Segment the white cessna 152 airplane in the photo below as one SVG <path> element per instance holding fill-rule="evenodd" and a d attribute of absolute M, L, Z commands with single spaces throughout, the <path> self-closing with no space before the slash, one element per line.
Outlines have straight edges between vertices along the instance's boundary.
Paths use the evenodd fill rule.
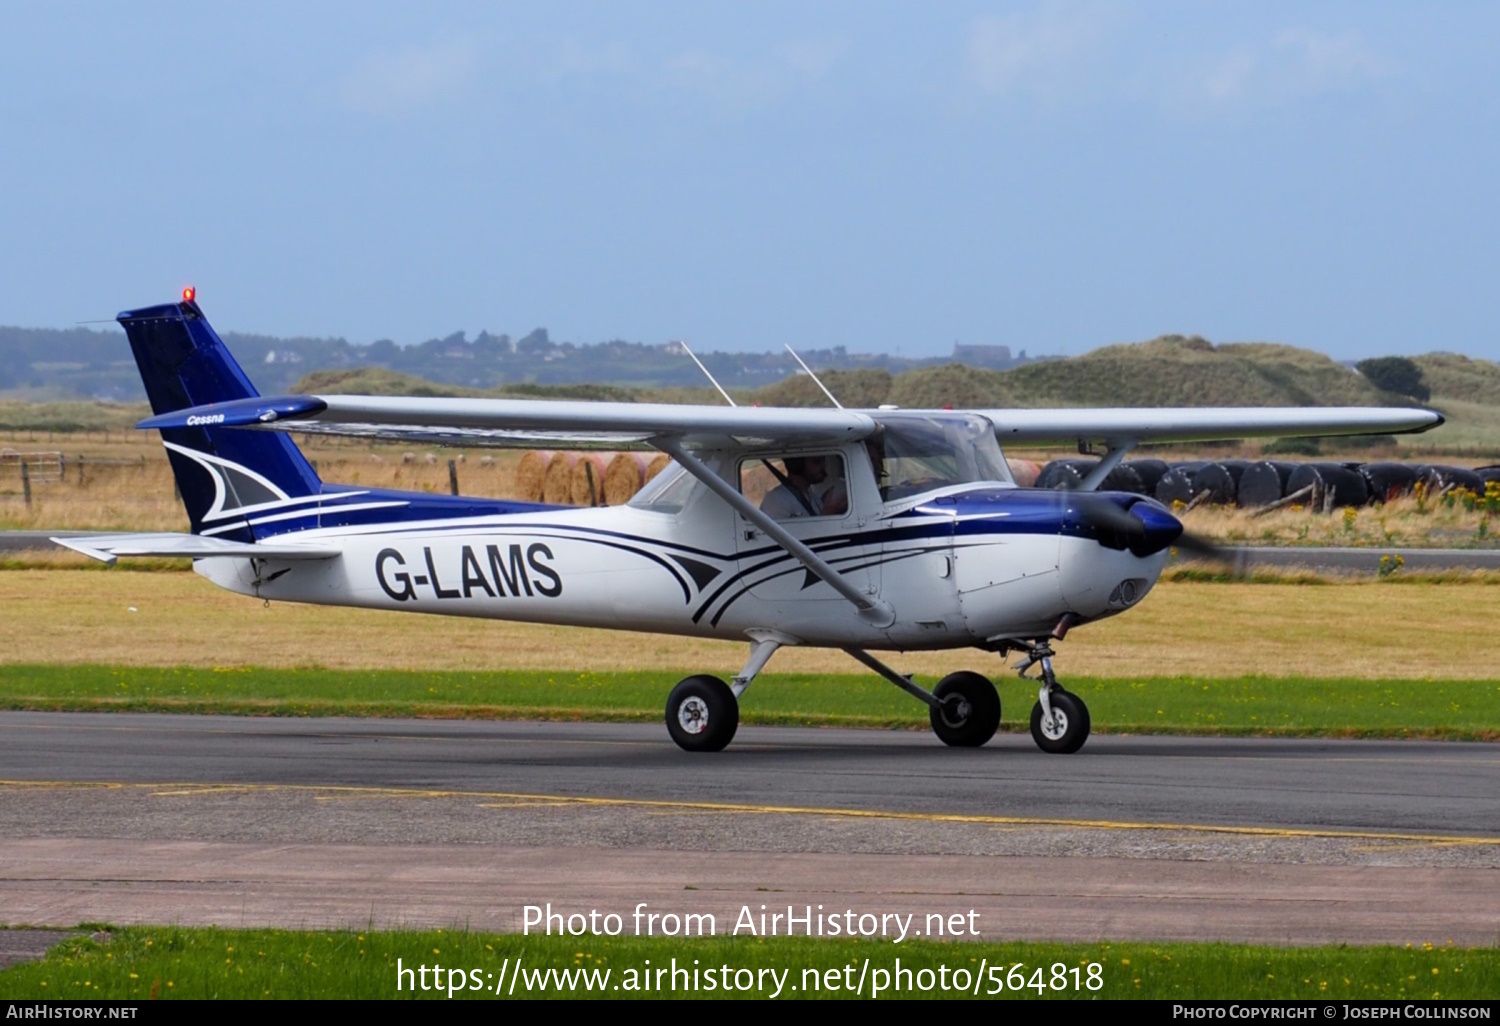
<path fill-rule="evenodd" d="M 1023 655 L 1018 670 L 1038 669 L 1038 698 L 1030 719 L 1034 741 L 1046 752 L 1076 753 L 1091 731 L 1088 707 L 1053 675 L 1053 643 L 1077 626 L 1126 611 L 1149 593 L 1183 527 L 1168 510 L 1146 497 L 1095 490 L 1136 443 L 1264 436 L 1421 432 L 1443 422 L 1429 410 L 1384 408 L 864 410 L 721 407 L 521 400 L 342 396 L 259 396 L 186 289 L 180 302 L 120 313 L 155 415 L 138 426 L 160 431 L 191 523 L 191 534 L 132 534 L 54 539 L 107 563 L 121 556 L 190 556 L 198 573 L 224 588 L 257 598 L 747 640 L 749 660 L 731 683 L 700 674 L 681 681 L 667 699 L 666 724 L 675 743 L 690 751 L 721 751 L 737 732 L 739 697 L 782 645 L 837 647 L 930 707 L 931 728 L 949 746 L 983 746 L 998 728 L 1001 703 L 991 680 L 974 671 L 950 674 L 930 692 L 870 653 L 962 647 Z M 578 508 L 324 484 L 286 432 L 324 433 L 476 446 L 573 443 L 651 445 L 675 461 L 623 507 Z M 1102 443 L 1107 453 L 1074 492 L 1018 489 L 1002 456 L 1001 443 Z"/>

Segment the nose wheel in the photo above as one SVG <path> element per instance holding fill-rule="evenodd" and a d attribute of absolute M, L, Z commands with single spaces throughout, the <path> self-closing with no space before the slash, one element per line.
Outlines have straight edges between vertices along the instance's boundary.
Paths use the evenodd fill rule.
<path fill-rule="evenodd" d="M 1041 698 L 1033 707 L 1030 719 L 1030 730 L 1036 744 L 1045 752 L 1056 754 L 1071 754 L 1079 750 L 1087 739 L 1091 730 L 1091 720 L 1086 706 L 1080 698 L 1057 687 L 1046 694 L 1045 707 Z"/>
<path fill-rule="evenodd" d="M 1029 679 L 1026 672 L 1033 665 L 1041 665 L 1041 677 L 1037 703 L 1033 707 L 1030 718 L 1030 731 L 1035 742 L 1042 751 L 1054 754 L 1071 754 L 1081 750 L 1091 731 L 1091 719 L 1087 707 L 1081 698 L 1066 691 L 1057 682 L 1051 663 L 1053 651 L 1044 639 L 1032 646 L 1027 658 L 1016 666 L 1023 680 Z"/>

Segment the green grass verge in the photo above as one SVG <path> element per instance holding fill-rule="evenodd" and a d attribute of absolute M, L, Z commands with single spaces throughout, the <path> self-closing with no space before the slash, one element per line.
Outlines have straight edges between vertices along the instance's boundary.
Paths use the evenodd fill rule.
<path fill-rule="evenodd" d="M 225 669 L 31 665 L 0 667 L 0 708 L 33 710 L 175 712 L 297 716 L 364 716 L 533 720 L 658 721 L 675 675 L 651 672 L 605 673 L 502 671 L 492 673 L 240 668 Z M 1096 731 L 1151 733 L 1364 737 L 1421 737 L 1480 740 L 1500 740 L 1500 681 L 1357 680 L 1286 677 L 1071 679 L 1064 683 L 1088 702 Z M 872 675 L 813 675 L 765 675 L 744 696 L 741 717 L 743 723 L 925 729 L 926 709 Z M 1026 730 L 1035 691 L 1012 676 L 998 680 L 1008 730 Z"/>
<path fill-rule="evenodd" d="M 787 938 L 720 937 L 687 940 L 623 937 L 546 938 L 447 931 L 335 932 L 161 928 L 129 928 L 59 943 L 43 960 L 0 971 L 0 999 L 447 998 L 451 978 L 454 998 L 621 997 L 769 997 L 778 973 L 784 997 L 869 997 L 874 982 L 894 983 L 897 958 L 920 997 L 972 997 L 975 977 L 985 997 L 1036 998 L 1038 981 L 1045 997 L 1184 999 L 1431 999 L 1492 998 L 1500 989 L 1500 949 L 1361 947 L 1279 948 L 1227 944 L 904 942 Z M 677 967 L 700 972 L 696 991 L 679 975 L 679 990 L 665 989 L 632 989 L 647 968 L 670 970 L 674 957 Z M 743 984 L 758 976 L 766 989 L 707 990 L 705 969 L 722 979 L 724 967 Z M 434 974 L 415 975 L 396 992 L 398 959 L 402 968 L 441 967 L 442 988 L 423 990 Z M 595 986 L 561 990 L 549 969 L 586 976 Z M 1023 965 L 1022 986 L 1003 985 L 1011 969 Z M 1098 965 L 1099 990 L 1086 988 L 1090 964 Z M 955 971 L 969 981 L 965 992 L 952 985 Z M 862 995 L 849 993 L 864 972 Z"/>

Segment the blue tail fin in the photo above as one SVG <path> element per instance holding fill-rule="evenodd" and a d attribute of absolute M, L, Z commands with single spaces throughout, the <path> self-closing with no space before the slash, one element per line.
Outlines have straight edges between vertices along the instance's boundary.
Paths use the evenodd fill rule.
<path fill-rule="evenodd" d="M 194 534 L 207 533 L 237 541 L 254 541 L 254 530 L 245 519 L 248 513 L 298 505 L 297 500 L 320 494 L 322 482 L 287 435 L 208 427 L 163 429 L 162 436 Z M 191 298 L 182 302 L 123 312 L 116 318 L 126 331 L 155 415 L 222 401 L 256 397 L 258 393 Z"/>

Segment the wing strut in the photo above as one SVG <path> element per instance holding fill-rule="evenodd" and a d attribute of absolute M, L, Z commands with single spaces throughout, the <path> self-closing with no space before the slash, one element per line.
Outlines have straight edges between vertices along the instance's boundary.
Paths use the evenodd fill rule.
<path fill-rule="evenodd" d="M 909 675 L 900 674 L 862 649 L 848 647 L 843 650 L 858 661 L 876 672 L 904 691 L 912 695 L 932 708 L 940 709 L 943 701 L 929 691 L 914 683 Z"/>
<path fill-rule="evenodd" d="M 701 461 L 686 451 L 680 440 L 674 437 L 657 437 L 650 443 L 672 457 L 685 469 L 800 562 L 812 573 L 857 607 L 860 618 L 878 627 L 886 627 L 895 621 L 894 611 L 889 604 L 858 589 L 801 541 L 747 499 L 736 489 Z"/>
<path fill-rule="evenodd" d="M 1098 489 L 1105 479 L 1137 443 L 1133 440 L 1113 440 L 1107 443 L 1108 447 L 1105 455 L 1095 467 L 1090 470 L 1080 483 L 1079 490 L 1086 491 L 1093 491 Z"/>

